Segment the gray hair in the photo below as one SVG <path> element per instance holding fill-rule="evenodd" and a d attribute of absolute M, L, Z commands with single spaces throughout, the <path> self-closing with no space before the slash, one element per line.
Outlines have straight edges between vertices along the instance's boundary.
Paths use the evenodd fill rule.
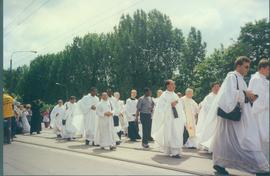
<path fill-rule="evenodd" d="M 188 87 L 185 91 L 185 93 L 190 92 L 194 93 L 193 92 L 193 89 L 189 88 Z"/>

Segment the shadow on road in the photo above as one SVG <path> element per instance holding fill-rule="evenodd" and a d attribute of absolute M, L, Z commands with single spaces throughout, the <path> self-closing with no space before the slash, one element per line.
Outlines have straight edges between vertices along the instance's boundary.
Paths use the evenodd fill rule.
<path fill-rule="evenodd" d="M 81 145 L 71 145 L 67 147 L 70 149 L 88 149 L 94 147 L 89 145 L 79 144 Z"/>
<path fill-rule="evenodd" d="M 99 147 L 94 149 L 93 148 L 93 153 L 98 154 L 106 153 L 115 152 L 108 149 L 104 150 L 106 149 L 102 149 Z M 114 150 L 117 151 L 117 150 L 118 149 Z"/>
<path fill-rule="evenodd" d="M 172 158 L 168 156 L 164 155 L 155 155 L 155 156 L 151 158 L 154 161 L 160 164 L 173 165 L 178 165 L 189 158 L 189 156 L 182 156 L 181 159 Z"/>

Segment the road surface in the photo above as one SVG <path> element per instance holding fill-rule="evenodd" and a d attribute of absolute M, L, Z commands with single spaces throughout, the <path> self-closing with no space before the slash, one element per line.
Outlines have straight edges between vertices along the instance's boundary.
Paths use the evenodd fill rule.
<path fill-rule="evenodd" d="M 120 161 L 88 155 L 66 151 L 38 146 L 36 146 L 29 144 L 25 144 L 18 142 L 14 142 L 10 145 L 4 145 L 4 175 L 47 175 L 51 174 L 56 175 L 60 174 L 63 175 L 77 175 L 81 174 L 88 175 L 189 175 L 191 174 L 148 166 Z"/>

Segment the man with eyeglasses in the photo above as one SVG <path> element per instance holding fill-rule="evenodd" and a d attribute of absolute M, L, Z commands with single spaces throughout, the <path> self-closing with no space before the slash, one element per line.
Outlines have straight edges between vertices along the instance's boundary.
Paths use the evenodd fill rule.
<path fill-rule="evenodd" d="M 215 116 L 217 123 L 215 130 L 211 129 L 215 134 L 212 145 L 213 145 L 213 155 L 214 169 L 216 170 L 218 175 L 230 175 L 225 168 L 231 168 L 244 171 L 252 174 L 261 175 L 269 175 L 269 164 L 261 149 L 260 140 L 257 126 L 251 110 L 251 103 L 256 101 L 257 97 L 253 92 L 247 89 L 247 85 L 243 78 L 246 76 L 249 70 L 251 60 L 245 56 L 239 56 L 235 62 L 235 71 L 229 72 L 223 82 L 218 94 L 218 96 L 211 108 L 209 114 L 211 116 Z M 240 105 L 240 119 L 232 118 L 231 112 L 237 108 L 237 104 Z M 227 114 L 227 116 L 222 113 L 217 113 L 221 110 Z M 232 116 L 235 117 L 239 117 L 239 116 Z"/>

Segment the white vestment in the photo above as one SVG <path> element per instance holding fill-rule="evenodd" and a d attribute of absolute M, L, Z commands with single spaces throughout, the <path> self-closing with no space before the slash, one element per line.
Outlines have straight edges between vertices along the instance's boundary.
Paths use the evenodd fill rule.
<path fill-rule="evenodd" d="M 249 90 L 253 90 L 251 91 L 259 96 L 258 97 L 257 99 L 253 104 L 252 109 L 253 115 L 256 120 L 258 125 L 261 142 L 263 149 L 263 151 L 268 159 L 269 159 L 269 80 L 267 80 L 265 76 L 258 72 L 253 75 L 252 75 L 251 79 L 249 83 Z"/>
<path fill-rule="evenodd" d="M 65 125 L 63 125 L 63 131 L 62 138 L 74 138 L 77 131 L 77 130 L 73 123 L 73 118 L 75 117 L 76 111 L 75 113 L 77 106 L 75 105 L 77 105 L 76 103 L 66 102 L 64 105 L 65 109 L 64 116 L 63 115 L 63 120 L 66 120 Z"/>
<path fill-rule="evenodd" d="M 179 98 L 176 93 L 168 91 L 165 91 L 161 96 L 158 103 L 154 113 L 153 115 L 152 128 L 152 134 L 155 141 L 163 152 L 167 155 L 176 155 L 181 153 L 181 149 L 183 145 L 183 136 L 184 126 L 186 119 L 183 109 L 181 101 L 179 101 Z M 175 101 L 178 101 L 176 108 L 178 114 L 178 118 L 174 117 L 172 108 L 171 103 Z"/>
<path fill-rule="evenodd" d="M 121 131 L 120 121 L 120 117 L 119 116 L 121 112 L 121 108 L 119 103 L 118 102 L 115 97 L 112 96 L 108 98 L 108 102 L 109 100 L 111 107 L 112 105 L 113 116 L 117 116 L 118 118 L 118 126 L 114 126 L 114 131 L 115 131 L 114 135 L 115 141 L 120 141 L 120 139 L 118 135 L 116 134 Z"/>
<path fill-rule="evenodd" d="M 245 97 L 243 91 L 247 90 L 247 86 L 244 80 L 242 75 L 235 71 L 229 73 L 225 79 L 212 106 L 210 110 L 209 115 L 214 117 L 209 118 L 217 118 L 217 124 L 215 129 L 206 128 L 210 131 L 207 133 L 215 133 L 213 141 L 213 159 L 214 165 L 218 165 L 222 167 L 228 168 L 232 168 L 240 170 L 251 173 L 264 172 L 269 171 L 269 166 L 268 162 L 266 158 L 261 150 L 261 145 L 259 137 L 259 134 L 255 119 L 252 115 L 251 107 L 250 103 L 245 103 Z M 217 115 L 217 111 L 218 107 L 227 113 L 231 112 L 237 104 L 238 101 L 241 107 L 241 117 L 240 121 L 235 121 L 222 118 Z M 237 81 L 235 75 L 237 75 L 239 90 L 237 90 Z"/>
<path fill-rule="evenodd" d="M 97 120 L 96 111 L 95 109 L 91 109 L 92 105 L 96 107 L 99 102 L 99 98 L 97 96 L 93 96 L 90 94 L 89 94 L 85 96 L 78 102 L 78 104 L 84 116 L 84 121 L 83 119 L 84 125 L 82 126 L 86 140 L 88 140 L 92 142 L 94 141 L 95 134 L 97 126 Z"/>
<path fill-rule="evenodd" d="M 187 147 L 197 147 L 196 130 L 196 115 L 198 114 L 199 108 L 198 104 L 191 98 L 184 96 L 185 97 L 181 97 L 180 100 L 182 102 L 186 118 L 186 128 L 189 134 L 189 136 L 188 140 L 185 145 Z"/>
<path fill-rule="evenodd" d="M 153 99 L 154 103 L 154 108 L 153 113 L 155 111 L 155 107 L 156 108 L 159 101 L 160 97 L 155 98 Z"/>
<path fill-rule="evenodd" d="M 100 145 L 100 147 L 107 147 L 114 146 L 116 141 L 115 138 L 115 133 L 113 121 L 113 117 L 111 116 L 105 116 L 104 113 L 109 112 L 113 112 L 112 109 L 112 107 L 108 99 L 107 101 L 102 100 L 101 101 L 97 106 L 96 112 L 99 119 L 98 121 L 97 130 L 95 136 L 95 144 Z"/>
<path fill-rule="evenodd" d="M 125 106 L 124 101 L 120 100 L 118 100 L 117 103 L 119 104 L 121 116 L 120 114 L 119 119 L 121 130 L 126 132 L 128 127 L 128 121 L 124 112 Z"/>
<path fill-rule="evenodd" d="M 53 109 L 50 115 L 51 121 L 51 123 L 50 124 L 53 129 L 55 134 L 57 135 L 61 135 L 62 133 L 62 120 L 64 117 L 63 118 L 65 111 L 65 107 L 63 104 L 62 106 L 56 105 Z"/>
<path fill-rule="evenodd" d="M 207 149 L 211 154 L 212 150 L 210 147 L 213 137 L 213 133 L 211 134 L 205 134 L 205 132 L 208 132 L 204 129 L 209 128 L 213 128 L 213 130 L 216 126 L 216 119 L 210 119 L 208 114 L 211 107 L 216 97 L 216 94 L 215 94 L 212 92 L 208 94 L 200 104 L 201 108 L 198 115 L 198 121 L 196 127 L 196 134 L 198 146 L 198 148 L 203 148 Z"/>
<path fill-rule="evenodd" d="M 137 120 L 136 119 L 135 115 L 137 110 L 137 105 L 138 101 L 137 99 L 131 100 L 133 99 L 129 98 L 126 100 L 125 111 L 125 112 L 128 122 L 133 121 Z"/>
<path fill-rule="evenodd" d="M 23 133 L 29 133 L 30 131 L 30 127 L 29 123 L 27 119 L 28 111 L 24 110 L 26 111 L 22 111 L 21 117 L 23 130 Z"/>

